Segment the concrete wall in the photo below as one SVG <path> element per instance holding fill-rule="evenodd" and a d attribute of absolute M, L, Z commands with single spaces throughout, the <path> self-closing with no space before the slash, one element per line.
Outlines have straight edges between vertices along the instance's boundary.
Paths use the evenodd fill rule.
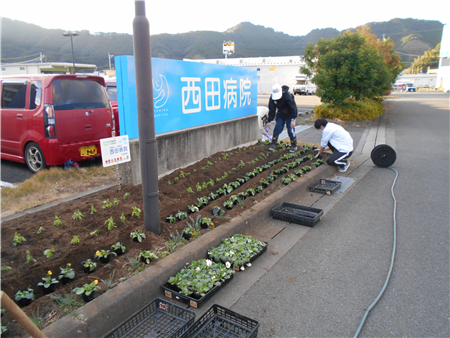
<path fill-rule="evenodd" d="M 260 134 L 258 131 L 257 115 L 255 115 L 245 117 L 174 132 L 165 133 L 157 135 L 158 161 L 158 176 L 163 176 L 173 171 L 178 168 L 182 168 L 218 152 L 223 151 L 257 141 Z M 120 165 L 122 180 L 122 184 L 131 185 L 137 185 L 142 183 L 142 179 L 139 152 L 139 139 L 130 140 L 131 161 L 124 164 Z"/>

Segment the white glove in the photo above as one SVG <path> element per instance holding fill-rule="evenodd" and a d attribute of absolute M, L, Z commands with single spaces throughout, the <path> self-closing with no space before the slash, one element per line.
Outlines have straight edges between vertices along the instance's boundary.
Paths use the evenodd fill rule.
<path fill-rule="evenodd" d="M 318 152 L 315 156 L 314 158 L 318 158 L 320 156 L 320 152 Z"/>

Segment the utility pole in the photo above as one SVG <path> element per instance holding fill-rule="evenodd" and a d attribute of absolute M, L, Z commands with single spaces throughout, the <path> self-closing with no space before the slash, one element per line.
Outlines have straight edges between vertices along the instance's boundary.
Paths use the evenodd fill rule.
<path fill-rule="evenodd" d="M 108 53 L 109 65 L 109 70 L 111 70 L 111 58 L 115 56 L 114 55 L 110 55 L 109 51 Z"/>
<path fill-rule="evenodd" d="M 145 230 L 151 231 L 157 235 L 161 233 L 159 205 L 158 174 L 158 169 L 157 146 L 155 133 L 154 112 L 151 59 L 150 33 L 149 22 L 145 15 L 145 0 L 135 0 L 135 17 L 133 21 L 133 37 L 135 68 L 138 119 L 139 127 L 139 145 L 142 180 L 142 185 L 144 216 Z"/>

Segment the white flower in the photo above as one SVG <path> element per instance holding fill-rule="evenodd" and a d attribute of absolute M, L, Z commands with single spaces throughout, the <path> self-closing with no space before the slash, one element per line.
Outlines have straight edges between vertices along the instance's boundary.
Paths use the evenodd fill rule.
<path fill-rule="evenodd" d="M 241 268 L 241 271 L 244 271 L 245 269 L 245 267 L 243 265 Z"/>
<path fill-rule="evenodd" d="M 215 280 L 217 278 L 214 276 L 212 276 L 212 280 Z"/>
<path fill-rule="evenodd" d="M 251 265 L 251 263 L 247 263 L 247 266 L 250 267 Z"/>
<path fill-rule="evenodd" d="M 232 251 L 230 251 L 230 255 L 234 255 L 235 253 Z"/>
<path fill-rule="evenodd" d="M 229 269 L 231 266 L 230 262 L 227 261 L 226 264 L 225 264 L 227 269 Z"/>
<path fill-rule="evenodd" d="M 206 264 L 208 267 L 212 265 L 212 261 L 208 259 L 206 260 Z"/>
<path fill-rule="evenodd" d="M 194 270 L 199 271 L 202 269 L 199 267 L 198 267 Z"/>
<path fill-rule="evenodd" d="M 225 253 L 225 256 L 228 257 L 229 255 L 229 253 Z"/>

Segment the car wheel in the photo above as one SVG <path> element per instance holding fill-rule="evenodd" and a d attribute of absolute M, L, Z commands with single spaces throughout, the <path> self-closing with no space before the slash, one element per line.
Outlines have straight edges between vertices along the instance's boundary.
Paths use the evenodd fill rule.
<path fill-rule="evenodd" d="M 30 171 L 34 173 L 36 173 L 46 168 L 46 164 L 44 155 L 42 150 L 39 146 L 39 145 L 33 142 L 29 142 L 25 148 L 25 161 Z"/>

